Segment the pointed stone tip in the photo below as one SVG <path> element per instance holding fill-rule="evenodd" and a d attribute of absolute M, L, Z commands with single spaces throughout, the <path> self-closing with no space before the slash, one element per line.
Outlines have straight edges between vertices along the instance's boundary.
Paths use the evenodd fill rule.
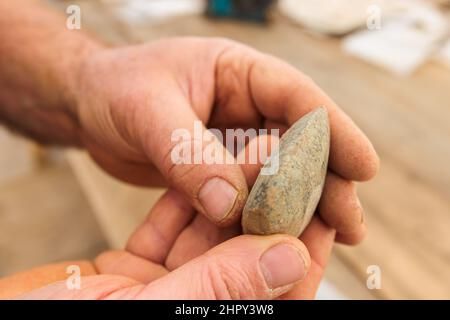
<path fill-rule="evenodd" d="M 311 114 L 313 114 L 317 115 L 315 114 L 322 116 L 327 116 L 328 118 L 328 112 L 325 106 L 320 106 L 316 108 L 309 113 Z"/>
<path fill-rule="evenodd" d="M 259 175 L 250 193 L 242 214 L 242 224 L 244 233 L 257 234 L 269 234 L 286 233 L 298 237 L 310 222 L 321 196 L 326 177 L 329 153 L 330 134 L 328 113 L 325 107 L 319 106 L 299 119 L 292 125 L 280 139 L 280 148 L 278 154 L 279 169 L 275 175 Z"/>
<path fill-rule="evenodd" d="M 323 124 L 324 125 L 329 126 L 329 119 L 327 109 L 323 106 L 321 106 L 314 109 L 305 115 L 300 118 L 294 126 L 299 125 L 306 122 L 308 123 L 313 122 L 317 123 L 318 122 Z"/>

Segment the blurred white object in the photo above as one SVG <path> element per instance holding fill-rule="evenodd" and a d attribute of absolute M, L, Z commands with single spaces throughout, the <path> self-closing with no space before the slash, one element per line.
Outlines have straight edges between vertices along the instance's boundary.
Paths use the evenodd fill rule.
<path fill-rule="evenodd" d="M 382 21 L 381 29 L 372 31 L 368 30 L 349 36 L 344 40 L 343 47 L 348 52 L 394 72 L 400 75 L 409 75 L 425 61 L 438 47 L 447 34 L 449 29 L 448 21 L 440 12 L 433 7 L 415 1 L 405 2 L 405 10 L 402 12 Z"/>
<path fill-rule="evenodd" d="M 127 23 L 159 23 L 173 17 L 185 15 L 199 14 L 205 11 L 205 1 L 201 0 L 117 0 L 113 1 L 106 1 L 114 5 L 114 10 L 119 19 Z"/>
<path fill-rule="evenodd" d="M 395 8 L 394 0 L 279 0 L 279 10 L 285 15 L 291 19 L 301 24 L 305 27 L 316 32 L 328 34 L 341 35 L 349 32 L 366 24 L 369 15 L 368 10 L 370 6 L 377 5 L 386 14 Z"/>
<path fill-rule="evenodd" d="M 318 289 L 316 296 L 316 300 L 347 300 L 348 298 L 341 293 L 335 286 L 325 279 L 323 279 Z"/>
<path fill-rule="evenodd" d="M 449 68 L 450 66 L 450 40 L 448 40 L 446 44 L 443 49 L 442 49 L 440 53 L 439 58 L 444 61 Z"/>

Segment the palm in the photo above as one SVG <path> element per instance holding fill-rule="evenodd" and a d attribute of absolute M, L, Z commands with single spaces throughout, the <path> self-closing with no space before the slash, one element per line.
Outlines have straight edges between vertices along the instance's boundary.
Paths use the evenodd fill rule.
<path fill-rule="evenodd" d="M 236 125 L 235 121 L 230 122 L 228 115 L 213 111 L 217 97 L 215 91 L 215 81 L 214 76 L 218 56 L 231 43 L 223 40 L 202 40 L 193 38 L 183 39 L 163 40 L 140 46 L 101 52 L 87 62 L 82 73 L 83 95 L 80 102 L 79 113 L 84 133 L 84 144 L 93 157 L 103 169 L 122 180 L 140 185 L 153 186 L 167 186 L 167 179 L 162 177 L 159 169 L 155 163 L 155 155 L 168 153 L 162 147 L 171 145 L 170 139 L 171 131 L 179 127 L 173 127 L 173 118 L 184 119 L 189 114 L 193 113 L 205 124 L 209 123 L 231 128 Z M 191 129 L 194 123 L 186 123 L 186 127 Z M 129 83 L 133 84 L 133 89 L 129 90 Z M 184 53 L 180 56 L 180 47 Z M 158 139 L 151 138 L 158 135 Z"/>

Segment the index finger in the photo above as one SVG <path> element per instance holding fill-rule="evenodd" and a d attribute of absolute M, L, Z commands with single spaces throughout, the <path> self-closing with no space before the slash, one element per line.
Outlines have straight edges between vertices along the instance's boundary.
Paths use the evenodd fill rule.
<path fill-rule="evenodd" d="M 221 56 L 218 71 L 220 73 L 220 65 L 225 66 L 233 65 L 233 61 L 240 61 L 237 72 L 246 72 L 248 93 L 255 108 L 265 117 L 271 120 L 284 123 L 290 126 L 301 117 L 316 108 L 324 105 L 328 112 L 330 123 L 331 137 L 329 165 L 334 172 L 349 180 L 363 181 L 372 178 L 377 172 L 379 165 L 379 159 L 372 145 L 366 136 L 354 123 L 312 80 L 290 65 L 274 57 L 243 46 L 237 46 L 228 50 Z"/>
<path fill-rule="evenodd" d="M 330 165 L 332 169 L 343 177 L 352 180 L 368 180 L 376 174 L 379 165 L 378 157 L 371 143 L 358 127 L 353 122 L 314 82 L 291 66 L 270 56 L 263 55 L 255 61 L 249 77 L 251 90 L 256 105 L 262 113 L 291 125 L 307 113 L 320 106 L 326 106 L 329 115 L 331 135 L 330 150 Z"/>

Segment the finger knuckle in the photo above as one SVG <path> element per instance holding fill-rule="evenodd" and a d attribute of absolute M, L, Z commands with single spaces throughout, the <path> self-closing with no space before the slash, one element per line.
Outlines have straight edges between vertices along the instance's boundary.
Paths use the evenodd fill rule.
<path fill-rule="evenodd" d="M 230 299 L 234 300 L 253 299 L 261 297 L 261 292 L 264 292 L 265 286 L 261 278 L 238 265 L 216 261 L 208 264 L 208 273 L 211 284 L 211 288 L 215 298 L 220 299 Z M 214 261 L 214 257 L 209 259 Z"/>

